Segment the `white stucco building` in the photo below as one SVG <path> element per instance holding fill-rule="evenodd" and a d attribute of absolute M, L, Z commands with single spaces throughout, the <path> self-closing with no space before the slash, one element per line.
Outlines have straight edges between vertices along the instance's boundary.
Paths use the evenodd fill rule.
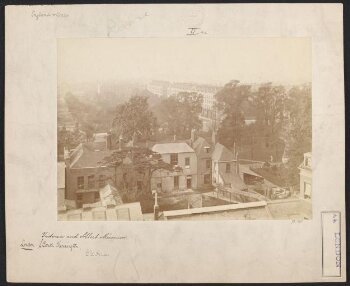
<path fill-rule="evenodd" d="M 304 199 L 311 199 L 312 197 L 312 157 L 311 152 L 309 152 L 304 154 L 304 159 L 302 163 L 299 167 L 300 173 L 300 197 Z"/>
<path fill-rule="evenodd" d="M 151 184 L 152 190 L 167 192 L 190 189 L 197 189 L 197 157 L 195 151 L 186 143 L 164 143 L 160 144 L 155 144 L 151 150 L 158 153 L 161 155 L 163 161 L 172 165 L 180 167 L 182 170 L 178 172 L 174 171 L 160 170 L 155 171 L 152 175 Z"/>

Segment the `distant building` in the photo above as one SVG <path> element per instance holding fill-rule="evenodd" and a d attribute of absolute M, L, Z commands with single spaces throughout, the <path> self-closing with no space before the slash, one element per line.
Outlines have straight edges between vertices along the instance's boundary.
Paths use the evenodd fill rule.
<path fill-rule="evenodd" d="M 304 154 L 304 159 L 302 163 L 299 167 L 300 173 L 300 197 L 304 199 L 311 199 L 312 197 L 312 156 L 311 152 Z"/>
<path fill-rule="evenodd" d="M 159 191 L 168 192 L 179 190 L 194 189 L 198 188 L 197 175 L 197 157 L 195 151 L 186 143 L 179 142 L 181 143 L 168 143 L 156 144 L 152 147 L 152 151 L 159 153 L 161 156 L 163 161 L 172 165 L 180 167 L 183 171 L 177 172 L 173 171 L 159 170 L 155 171 L 152 176 L 151 183 L 152 190 L 155 189 Z"/>
<path fill-rule="evenodd" d="M 203 131 L 208 131 L 212 129 L 216 121 L 220 120 L 222 114 L 217 111 L 215 104 L 215 94 L 222 88 L 219 86 L 190 83 L 180 83 L 178 82 L 172 83 L 165 81 L 158 81 L 154 80 L 148 84 L 147 89 L 155 95 L 167 97 L 176 95 L 181 92 L 194 93 L 199 94 L 203 96 L 202 111 L 200 117 L 203 127 Z"/>
<path fill-rule="evenodd" d="M 147 90 L 154 94 L 159 96 L 162 97 L 168 97 L 168 89 L 170 84 L 171 83 L 167 81 L 153 80 L 147 86 Z"/>

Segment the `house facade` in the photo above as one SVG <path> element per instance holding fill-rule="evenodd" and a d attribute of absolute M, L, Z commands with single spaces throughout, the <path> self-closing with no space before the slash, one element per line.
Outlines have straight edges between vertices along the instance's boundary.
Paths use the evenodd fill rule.
<path fill-rule="evenodd" d="M 166 192 L 179 191 L 189 189 L 195 189 L 198 187 L 197 172 L 197 157 L 195 151 L 186 143 L 163 143 L 161 144 L 156 144 L 152 147 L 152 151 L 160 154 L 163 161 L 172 165 L 180 167 L 181 171 L 177 171 L 157 170 L 152 174 L 151 185 L 152 190 L 156 190 L 162 192 Z"/>
<path fill-rule="evenodd" d="M 212 181 L 213 185 L 229 189 L 240 191 L 244 190 L 247 188 L 239 174 L 239 166 L 233 152 L 223 145 L 219 143 L 216 143 L 213 151 L 212 158 Z"/>
<path fill-rule="evenodd" d="M 111 166 L 107 166 L 103 163 L 105 158 L 109 157 L 115 150 L 94 150 L 94 144 L 82 143 L 71 153 L 66 152 L 65 160 L 66 170 L 66 188 L 65 199 L 76 201 L 77 207 L 81 207 L 82 205 L 96 202 L 100 200 L 100 190 L 104 188 L 107 183 L 111 183 L 123 193 L 129 196 L 138 191 L 146 190 L 147 186 L 148 177 L 138 172 L 133 168 L 132 161 L 129 157 L 124 158 L 122 164 L 115 167 Z"/>
<path fill-rule="evenodd" d="M 77 206 L 79 207 L 87 203 L 94 203 L 100 199 L 99 190 L 106 186 L 107 180 L 113 178 L 114 174 L 114 169 L 109 167 L 103 166 L 102 162 L 104 158 L 110 155 L 111 151 L 107 150 L 103 151 L 96 151 L 81 143 L 71 154 L 65 153 L 66 175 L 66 192 L 65 197 L 69 200 L 74 200 L 77 202 Z"/>
<path fill-rule="evenodd" d="M 311 199 L 312 197 L 312 156 L 311 152 L 304 154 L 304 158 L 302 163 L 299 167 L 300 173 L 300 197 L 304 199 Z"/>
<path fill-rule="evenodd" d="M 193 150 L 194 149 L 197 156 L 197 173 L 198 187 L 207 187 L 212 186 L 212 148 L 210 144 L 204 138 L 200 137 L 196 138 L 195 134 L 194 133 L 191 137 L 191 141 L 193 141 L 192 146 Z"/>

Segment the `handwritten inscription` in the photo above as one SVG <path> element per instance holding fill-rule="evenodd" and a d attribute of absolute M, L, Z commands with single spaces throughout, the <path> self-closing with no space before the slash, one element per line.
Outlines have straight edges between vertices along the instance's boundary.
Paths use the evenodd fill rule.
<path fill-rule="evenodd" d="M 26 250 L 33 250 L 34 246 L 34 244 L 30 242 L 27 242 L 24 240 L 23 239 L 20 245 L 21 249 Z"/>
<path fill-rule="evenodd" d="M 339 268 L 341 267 L 341 236 L 339 232 L 334 234 L 335 249 L 335 253 L 336 267 Z"/>
<path fill-rule="evenodd" d="M 38 12 L 34 10 L 33 9 L 31 16 L 37 20 L 39 20 L 41 18 L 55 17 L 60 18 L 65 18 L 69 17 L 69 15 L 65 13 L 57 12 L 53 13 L 47 12 Z"/>
<path fill-rule="evenodd" d="M 192 27 L 187 29 L 189 30 L 188 31 L 186 35 L 191 36 L 193 36 L 202 34 L 206 34 L 208 33 L 204 31 L 200 28 L 196 28 Z"/>
<path fill-rule="evenodd" d="M 125 21 L 116 20 L 112 19 L 109 19 L 107 23 L 107 36 L 110 37 L 111 33 L 114 32 L 120 32 L 124 30 L 126 30 L 136 23 L 144 19 L 149 16 L 148 12 L 144 12 L 146 13 L 142 14 L 139 16 L 129 19 Z"/>
<path fill-rule="evenodd" d="M 100 256 L 109 256 L 109 254 L 98 250 L 88 249 L 86 249 L 85 254 L 85 256 L 93 256 L 91 257 Z"/>
<path fill-rule="evenodd" d="M 322 248 L 323 276 L 340 277 L 341 275 L 341 213 L 337 211 L 330 211 L 326 212 L 322 212 Z"/>
<path fill-rule="evenodd" d="M 44 249 L 59 249 L 72 251 L 81 249 L 80 242 L 88 240 L 109 240 L 107 241 L 123 240 L 127 238 L 126 236 L 121 236 L 116 234 L 110 233 L 99 233 L 89 232 L 69 234 L 61 234 L 50 232 L 41 232 L 40 238 L 37 242 L 22 240 L 20 244 L 20 249 L 28 251 L 33 251 L 37 249 L 43 250 Z M 105 256 L 109 256 L 109 254 L 98 249 L 87 248 L 85 251 L 85 256 L 93 256 L 91 257 L 99 256 L 103 257 Z"/>

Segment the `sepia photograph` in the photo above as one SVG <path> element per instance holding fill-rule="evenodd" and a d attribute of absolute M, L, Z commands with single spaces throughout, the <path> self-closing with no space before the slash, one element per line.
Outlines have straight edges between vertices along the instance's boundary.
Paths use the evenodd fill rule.
<path fill-rule="evenodd" d="M 188 220 L 312 220 L 312 84 L 311 39 L 306 37 L 255 37 L 237 38 L 191 37 L 183 38 L 57 38 L 57 219 L 65 221 L 149 221 Z"/>

